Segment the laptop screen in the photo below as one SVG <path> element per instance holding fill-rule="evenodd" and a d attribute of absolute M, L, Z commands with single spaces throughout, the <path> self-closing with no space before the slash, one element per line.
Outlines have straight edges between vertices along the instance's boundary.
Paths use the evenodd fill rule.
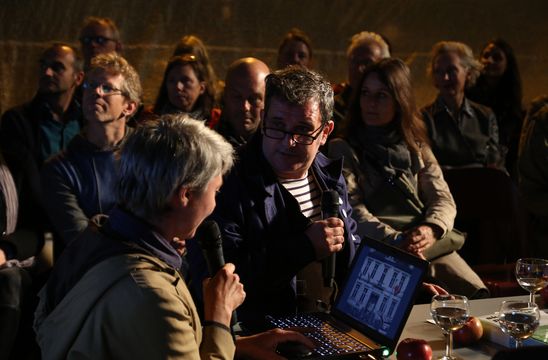
<path fill-rule="evenodd" d="M 355 257 L 350 273 L 333 310 L 334 315 L 342 317 L 354 327 L 378 343 L 392 347 L 396 344 L 413 304 L 415 296 L 428 266 L 428 262 L 397 249 L 374 240 L 363 239 L 359 250 Z"/>

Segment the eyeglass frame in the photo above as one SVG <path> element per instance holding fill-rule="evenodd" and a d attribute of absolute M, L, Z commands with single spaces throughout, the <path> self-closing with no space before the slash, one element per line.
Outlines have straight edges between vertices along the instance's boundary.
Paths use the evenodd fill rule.
<path fill-rule="evenodd" d="M 85 90 L 92 90 L 96 91 L 99 87 L 99 94 L 102 96 L 108 96 L 115 95 L 119 94 L 123 96 L 127 96 L 127 93 L 121 89 L 112 86 L 106 83 L 93 83 L 87 80 L 82 83 L 82 88 Z M 104 89 L 106 87 L 112 89 L 107 92 L 106 93 Z"/>
<path fill-rule="evenodd" d="M 313 144 L 316 139 L 320 136 L 323 130 L 327 124 L 327 122 L 323 122 L 318 128 L 314 130 L 309 134 L 296 133 L 291 131 L 288 131 L 276 128 L 268 127 L 263 125 L 262 130 L 263 135 L 269 138 L 279 140 L 284 139 L 289 134 L 292 140 L 297 144 L 305 145 L 309 145 Z M 283 136 L 278 138 L 267 135 L 267 130 L 272 130 L 282 132 Z M 311 140 L 309 143 L 304 143 L 296 139 L 295 136 L 303 136 Z"/>
<path fill-rule="evenodd" d="M 94 42 L 99 45 L 103 45 L 107 43 L 109 41 L 118 42 L 118 40 L 100 35 L 95 35 L 97 36 L 83 36 L 79 39 L 82 44 L 87 45 L 92 44 L 90 43 Z"/>

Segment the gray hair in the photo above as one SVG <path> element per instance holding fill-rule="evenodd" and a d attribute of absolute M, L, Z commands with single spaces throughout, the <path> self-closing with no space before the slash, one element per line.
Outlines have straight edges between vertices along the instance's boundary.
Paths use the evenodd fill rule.
<path fill-rule="evenodd" d="M 390 58 L 390 52 L 389 47 L 385 40 L 378 34 L 373 32 L 363 31 L 352 36 L 350 43 L 347 49 L 347 57 L 349 57 L 354 49 L 358 47 L 369 45 L 373 44 L 378 46 L 381 50 L 381 58 Z"/>
<path fill-rule="evenodd" d="M 472 49 L 467 45 L 463 43 L 454 41 L 442 41 L 435 44 L 432 48 L 430 62 L 427 73 L 431 78 L 433 77 L 435 62 L 440 55 L 450 53 L 454 53 L 458 55 L 461 61 L 461 65 L 468 71 L 468 75 L 466 83 L 466 87 L 473 86 L 479 76 L 482 67 L 478 60 L 475 59 Z"/>
<path fill-rule="evenodd" d="M 156 219 L 169 210 L 169 202 L 179 188 L 186 187 L 192 190 L 202 192 L 213 178 L 229 171 L 234 162 L 234 149 L 221 135 L 205 126 L 203 122 L 192 119 L 186 115 L 164 115 L 157 119 L 145 122 L 136 128 L 134 132 L 128 136 L 121 149 L 118 156 L 120 179 L 118 187 L 118 200 L 119 204 L 139 217 L 150 219 Z"/>
<path fill-rule="evenodd" d="M 317 73 L 300 66 L 290 66 L 274 72 L 266 76 L 265 99 L 264 115 L 268 114 L 268 111 L 272 98 L 275 97 L 293 104 L 303 105 L 310 100 L 314 100 L 319 102 L 322 119 L 322 124 L 332 119 L 333 114 L 334 98 L 333 91 L 330 83 Z"/>
<path fill-rule="evenodd" d="M 91 60 L 91 66 L 87 73 L 90 74 L 97 69 L 101 69 L 108 73 L 116 75 L 121 75 L 124 79 L 121 89 L 123 93 L 129 100 L 134 102 L 138 105 L 140 104 L 142 95 L 142 88 L 139 76 L 135 69 L 129 64 L 125 58 L 115 53 L 108 53 L 106 54 L 99 54 Z"/>

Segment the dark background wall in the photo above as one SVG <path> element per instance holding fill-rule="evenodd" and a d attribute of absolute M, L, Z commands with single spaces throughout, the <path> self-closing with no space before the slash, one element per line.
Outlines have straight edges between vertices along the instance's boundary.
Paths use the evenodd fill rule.
<path fill-rule="evenodd" d="M 458 40 L 469 44 L 476 54 L 487 40 L 500 35 L 512 44 L 517 54 L 524 84 L 525 102 L 542 93 L 548 93 L 548 1 L 542 0 L 454 0 L 379 0 L 302 0 L 298 1 L 284 0 L 133 0 L 0 0 L 0 111 L 29 99 L 35 92 L 37 61 L 40 54 L 52 39 L 77 44 L 78 31 L 84 18 L 90 15 L 111 17 L 119 26 L 125 46 L 125 55 L 141 74 L 147 103 L 154 101 L 166 61 L 169 57 L 175 43 L 182 35 L 193 33 L 202 38 L 208 46 L 218 77 L 223 78 L 228 64 L 239 57 L 256 56 L 274 66 L 277 48 L 283 34 L 292 27 L 299 27 L 309 34 L 313 42 L 315 53 L 315 68 L 326 75 L 333 82 L 343 81 L 346 76 L 345 50 L 351 35 L 362 30 L 379 32 L 389 37 L 394 49 L 394 55 L 402 58 L 408 62 L 413 72 L 417 96 L 420 106 L 434 97 L 435 91 L 424 74 L 431 45 L 440 40 Z"/>

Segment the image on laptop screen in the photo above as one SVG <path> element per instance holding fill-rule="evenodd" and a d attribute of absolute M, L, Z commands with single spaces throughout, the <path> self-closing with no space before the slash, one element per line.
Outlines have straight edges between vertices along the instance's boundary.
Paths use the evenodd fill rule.
<path fill-rule="evenodd" d="M 389 247 L 374 247 L 369 244 L 362 244 L 363 248 L 359 252 L 345 286 L 335 306 L 337 312 L 341 313 L 376 332 L 392 340 L 399 335 L 399 330 L 404 320 L 402 320 L 409 308 L 409 304 L 413 301 L 417 284 L 421 281 L 424 271 L 412 257 Z"/>

